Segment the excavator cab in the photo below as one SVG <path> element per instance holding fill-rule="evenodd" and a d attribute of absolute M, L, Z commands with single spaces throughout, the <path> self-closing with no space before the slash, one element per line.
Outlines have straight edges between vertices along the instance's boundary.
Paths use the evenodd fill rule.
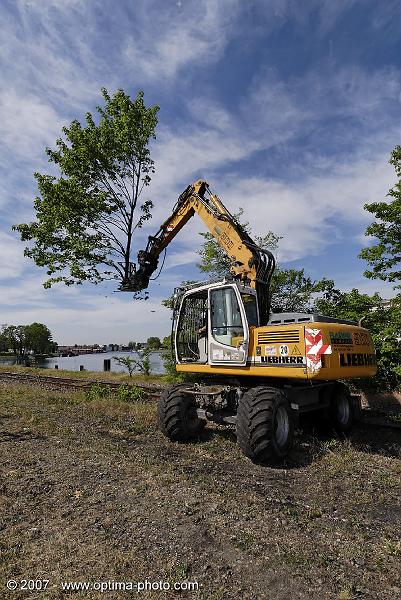
<path fill-rule="evenodd" d="M 247 361 L 249 341 L 249 327 L 259 325 L 258 305 L 255 290 L 247 286 L 223 281 L 212 285 L 203 286 L 187 291 L 182 297 L 179 308 L 175 333 L 175 342 L 176 360 L 178 364 L 191 363 L 218 365 L 245 365 Z"/>

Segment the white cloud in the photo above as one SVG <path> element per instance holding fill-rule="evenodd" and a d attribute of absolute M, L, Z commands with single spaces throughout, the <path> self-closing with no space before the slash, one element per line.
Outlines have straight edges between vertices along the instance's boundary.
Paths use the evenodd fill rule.
<path fill-rule="evenodd" d="M 398 72 L 384 70 L 370 73 L 352 68 L 343 70 L 324 79 L 312 73 L 301 80 L 285 84 L 269 73 L 266 79 L 261 76 L 243 102 L 239 113 L 229 112 L 213 100 L 199 99 L 189 102 L 189 109 L 193 117 L 191 124 L 185 122 L 173 131 L 163 127 L 154 150 L 157 171 L 148 194 L 157 200 L 153 220 L 146 225 L 145 231 L 154 231 L 168 215 L 178 194 L 196 178 L 205 178 L 233 213 L 242 205 L 256 233 L 261 235 L 270 229 L 284 237 L 281 246 L 281 260 L 292 260 L 318 252 L 334 241 L 342 240 L 342 221 L 355 225 L 357 239 L 361 236 L 370 216 L 362 209 L 365 203 L 384 198 L 394 179 L 392 170 L 387 163 L 389 154 L 401 134 L 391 123 L 383 123 L 380 132 L 366 124 L 373 122 L 385 101 L 394 101 L 401 86 Z M 248 160 L 259 151 L 292 143 L 291 139 L 324 129 L 326 120 L 342 114 L 353 117 L 353 124 L 348 124 L 342 143 L 350 142 L 349 138 L 359 136 L 359 143 L 354 139 L 353 148 L 332 157 L 320 154 L 319 149 L 311 150 L 297 162 L 287 165 L 291 178 L 266 176 L 261 166 L 259 176 L 247 176 L 236 166 L 244 159 Z M 189 254 L 200 243 L 195 234 L 205 228 L 195 217 L 178 236 Z M 218 175 L 221 168 L 226 172 L 223 178 Z"/>
<path fill-rule="evenodd" d="M 168 334 L 171 326 L 170 318 L 171 312 L 160 304 L 167 294 L 160 295 L 160 288 L 154 285 L 152 297 L 148 300 L 134 300 L 131 294 L 115 293 L 104 286 L 92 286 L 68 287 L 61 285 L 47 290 L 43 288 L 41 274 L 38 269 L 37 275 L 30 275 L 0 283 L 1 323 L 26 324 L 36 321 L 46 323 L 52 332 L 55 340 L 60 343 L 106 343 L 113 340 L 126 341 L 133 339 L 140 341 L 145 340 L 152 335 L 163 336 Z"/>
<path fill-rule="evenodd" d="M 126 63 L 139 72 L 146 79 L 162 81 L 172 81 L 180 69 L 189 64 L 202 66 L 206 63 L 216 62 L 220 57 L 228 41 L 232 26 L 235 22 L 242 4 L 237 0 L 205 0 L 201 2 L 192 1 L 180 4 L 174 3 L 162 5 L 148 2 L 141 14 L 141 27 L 136 29 L 135 34 L 127 35 L 125 51 Z"/>
<path fill-rule="evenodd" d="M 48 144 L 53 143 L 60 133 L 62 123 L 61 118 L 51 106 L 36 96 L 30 95 L 21 96 L 12 89 L 3 89 L 0 93 L 0 136 L 4 145 L 4 154 L 12 153 L 14 160 L 21 157 L 35 161 L 35 156 L 38 152 L 38 148 L 43 148 Z"/>
<path fill-rule="evenodd" d="M 71 2 L 18 2 L 14 9 L 18 14 L 5 10 L 0 13 L 0 53 L 3 72 L 3 85 L 6 80 L 10 82 L 11 86 L 22 98 L 26 95 L 42 96 L 42 101 L 55 106 L 81 106 L 100 89 L 95 79 L 102 61 L 93 51 L 93 31 L 85 25 L 90 19 L 90 3 Z"/>
<path fill-rule="evenodd" d="M 45 291 L 42 296 L 32 281 L 25 287 L 15 289 L 12 285 L 7 295 L 11 299 L 16 297 L 21 299 L 21 291 L 29 289 L 36 297 L 41 296 L 43 301 L 38 303 L 31 302 L 29 297 L 25 296 L 25 302 L 16 309 L 11 305 L 2 306 L 1 315 L 2 323 L 27 324 L 36 321 L 45 323 L 53 333 L 53 337 L 59 344 L 88 343 L 107 343 L 111 341 L 127 342 L 132 339 L 143 341 L 153 335 L 161 337 L 169 334 L 171 325 L 170 320 L 171 312 L 161 305 L 161 298 L 153 298 L 147 301 L 119 297 L 115 294 L 107 297 L 102 294 L 90 294 L 83 292 L 79 299 L 79 306 L 74 306 L 73 300 L 69 301 L 68 307 L 59 306 L 53 301 L 46 301 L 46 293 L 51 297 L 51 292 Z"/>
<path fill-rule="evenodd" d="M 320 34 L 327 34 L 334 26 L 342 15 L 353 7 L 359 0 L 337 0 L 334 2 L 331 0 L 318 0 L 317 5 L 319 10 L 320 24 Z"/>
<path fill-rule="evenodd" d="M 166 270 L 180 266 L 187 265 L 192 265 L 199 261 L 199 256 L 197 253 L 195 248 L 189 248 L 188 250 L 184 251 L 175 252 L 171 253 L 166 261 Z"/>
<path fill-rule="evenodd" d="M 364 293 L 370 295 L 372 295 L 377 292 L 381 295 L 382 298 L 387 299 L 392 298 L 396 296 L 396 292 L 393 288 L 393 284 L 376 279 L 372 279 L 362 278 L 360 272 L 356 271 L 348 271 L 341 274 L 336 279 L 335 283 L 337 288 L 345 292 L 354 288 L 358 289 L 360 293 Z"/>
<path fill-rule="evenodd" d="M 345 222 L 356 227 L 356 240 L 371 219 L 371 215 L 365 212 L 362 206 L 366 203 L 384 199 L 394 177 L 391 167 L 387 163 L 389 154 L 382 154 L 368 159 L 355 153 L 350 164 L 333 163 L 331 172 L 320 175 L 307 176 L 294 183 L 274 180 L 262 177 L 247 178 L 234 176 L 220 186 L 220 194 L 223 200 L 229 199 L 231 208 L 242 206 L 256 236 L 262 235 L 271 230 L 284 237 L 280 244 L 279 258 L 283 261 L 289 261 L 312 255 L 317 254 L 334 242 L 344 240 L 342 230 Z"/>
<path fill-rule="evenodd" d="M 23 249 L 17 239 L 11 235 L 0 230 L 0 281 L 6 279 L 13 279 L 21 276 L 23 272 L 24 267 L 26 267 L 28 262 L 23 255 Z"/>
<path fill-rule="evenodd" d="M 348 66 L 336 69 L 324 64 L 311 70 L 301 77 L 293 77 L 284 82 L 279 79 L 275 71 L 271 69 L 263 70 L 254 77 L 249 93 L 242 100 L 242 115 L 248 131 L 262 143 L 261 136 L 265 138 L 264 147 L 281 144 L 300 135 L 305 136 L 319 132 L 323 136 L 329 132 L 332 145 L 354 141 L 356 132 L 365 138 L 384 127 L 392 127 L 394 120 L 394 110 L 399 114 L 400 106 L 401 77 L 399 70 L 390 67 L 374 70 L 366 70 L 358 66 Z"/>

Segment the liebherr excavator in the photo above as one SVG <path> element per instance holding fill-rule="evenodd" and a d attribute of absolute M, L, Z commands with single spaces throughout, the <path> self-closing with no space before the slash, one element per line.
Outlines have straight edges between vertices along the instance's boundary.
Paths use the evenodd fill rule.
<path fill-rule="evenodd" d="M 376 356 L 369 331 L 351 322 L 307 313 L 288 313 L 270 314 L 270 283 L 275 263 L 273 255 L 258 246 L 225 207 L 218 197 L 211 193 L 206 182 L 200 180 L 189 186 L 180 196 L 171 214 L 154 236 L 150 236 L 146 249 L 138 252 L 138 266 L 133 265 L 130 277 L 122 283 L 121 290 L 138 292 L 147 288 L 151 276 L 157 269 L 160 255 L 193 215 L 198 214 L 232 262 L 231 275 L 221 281 L 176 288 L 174 295 L 172 342 L 177 372 L 196 374 L 197 382 L 171 386 L 161 397 L 158 407 L 158 422 L 163 433 L 173 441 L 185 441 L 198 437 L 207 420 L 236 426 L 238 443 L 245 454 L 255 462 L 267 462 L 285 457 L 291 448 L 295 425 L 301 413 L 319 411 L 339 432 L 348 432 L 358 414 L 358 401 L 339 380 L 371 376 L 376 373 Z"/>

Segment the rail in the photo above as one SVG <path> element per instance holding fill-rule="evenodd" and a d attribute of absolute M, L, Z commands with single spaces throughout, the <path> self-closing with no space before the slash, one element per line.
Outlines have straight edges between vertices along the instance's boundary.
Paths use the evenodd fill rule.
<path fill-rule="evenodd" d="M 121 382 L 113 382 L 101 380 L 83 380 L 70 377 L 66 377 L 50 376 L 24 373 L 8 372 L 4 371 L 0 373 L 0 381 L 14 381 L 23 383 L 42 384 L 48 384 L 60 388 L 87 389 L 94 385 L 102 385 L 110 388 L 116 390 L 123 385 L 127 385 L 131 387 L 138 387 L 150 396 L 158 395 L 164 390 L 164 386 L 150 385 L 141 383 Z"/>

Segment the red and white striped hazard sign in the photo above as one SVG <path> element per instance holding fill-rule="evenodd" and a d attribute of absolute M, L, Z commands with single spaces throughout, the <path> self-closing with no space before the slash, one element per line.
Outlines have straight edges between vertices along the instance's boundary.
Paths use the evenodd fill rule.
<path fill-rule="evenodd" d="M 321 329 L 305 328 L 306 361 L 308 370 L 314 372 L 319 371 L 322 365 L 320 357 L 324 354 L 332 354 L 332 349 L 330 344 L 323 344 L 323 337 Z"/>

